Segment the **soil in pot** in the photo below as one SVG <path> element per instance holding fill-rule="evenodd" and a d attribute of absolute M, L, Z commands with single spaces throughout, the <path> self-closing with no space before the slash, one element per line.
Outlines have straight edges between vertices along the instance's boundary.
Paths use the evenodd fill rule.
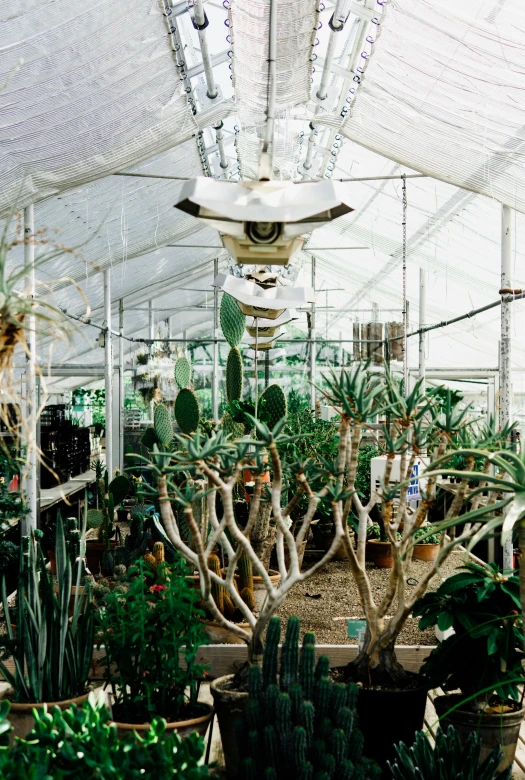
<path fill-rule="evenodd" d="M 413 549 L 413 558 L 419 560 L 431 562 L 436 560 L 438 556 L 440 549 L 440 544 L 416 544 Z"/>
<path fill-rule="evenodd" d="M 226 675 L 211 682 L 210 686 L 219 725 L 224 756 L 227 777 L 236 779 L 239 775 L 239 755 L 237 747 L 235 722 L 239 714 L 244 711 L 248 698 L 248 693 L 235 690 L 234 683 L 235 675 Z"/>
<path fill-rule="evenodd" d="M 500 713 L 475 713 L 460 709 L 449 712 L 451 708 L 458 704 L 463 698 L 461 694 L 450 694 L 436 697 L 434 701 L 434 707 L 439 718 L 441 727 L 445 730 L 451 724 L 458 730 L 461 740 L 465 741 L 472 732 L 476 733 L 482 741 L 480 763 L 487 757 L 496 744 L 500 744 L 503 752 L 503 758 L 498 768 L 499 773 L 513 764 L 520 730 L 525 713 L 525 708 L 520 706 L 516 701 L 509 700 L 507 705 L 512 706 L 512 711 Z"/>
<path fill-rule="evenodd" d="M 366 560 L 372 563 L 379 568 L 391 568 L 393 565 L 393 560 L 391 546 L 391 542 L 384 542 L 374 539 L 366 541 Z"/>
<path fill-rule="evenodd" d="M 203 703 L 199 703 L 194 710 L 193 717 L 181 720 L 167 721 L 166 726 L 166 731 L 177 731 L 182 740 L 194 732 L 204 737 L 214 713 L 214 709 L 209 704 Z M 130 723 L 118 721 L 119 713 L 118 706 L 112 705 L 112 716 L 117 729 L 117 735 L 120 740 L 129 733 L 135 733 L 140 736 L 151 727 L 149 722 L 141 723 Z"/>
<path fill-rule="evenodd" d="M 385 770 L 387 760 L 392 761 L 395 757 L 394 745 L 402 741 L 409 747 L 413 744 L 416 733 L 423 728 L 427 693 L 427 687 L 419 676 L 414 674 L 413 679 L 414 687 L 410 689 L 399 689 L 395 690 L 361 687 L 358 695 L 357 706 L 359 725 L 364 737 L 364 755 L 376 761 Z"/>
<path fill-rule="evenodd" d="M 34 718 L 32 712 L 33 709 L 40 709 L 45 705 L 42 703 L 19 703 L 11 702 L 10 697 L 14 693 L 10 689 L 2 697 L 10 700 L 10 710 L 8 718 L 13 728 L 10 738 L 12 745 L 15 737 L 25 738 L 34 726 Z M 88 699 L 89 692 L 81 696 L 57 702 L 46 702 L 48 710 L 53 706 L 57 706 L 63 711 L 73 704 L 80 706 Z"/>

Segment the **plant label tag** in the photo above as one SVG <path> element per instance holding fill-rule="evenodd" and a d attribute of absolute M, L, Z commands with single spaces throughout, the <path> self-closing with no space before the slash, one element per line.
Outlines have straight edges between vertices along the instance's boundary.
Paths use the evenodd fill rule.
<path fill-rule="evenodd" d="M 359 639 L 360 633 L 366 631 L 366 620 L 362 619 L 353 619 L 351 618 L 347 620 L 347 634 L 348 638 L 355 639 Z"/>

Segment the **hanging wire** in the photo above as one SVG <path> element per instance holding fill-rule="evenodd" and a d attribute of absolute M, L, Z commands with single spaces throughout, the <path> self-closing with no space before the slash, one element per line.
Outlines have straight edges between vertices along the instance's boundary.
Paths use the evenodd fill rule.
<path fill-rule="evenodd" d="M 402 273 L 402 283 L 403 289 L 402 293 L 403 299 L 403 391 L 406 395 L 408 391 L 408 375 L 407 352 L 407 333 L 408 329 L 407 316 L 407 270 L 406 257 L 407 235 L 407 201 L 406 178 L 403 173 L 402 180 Z"/>

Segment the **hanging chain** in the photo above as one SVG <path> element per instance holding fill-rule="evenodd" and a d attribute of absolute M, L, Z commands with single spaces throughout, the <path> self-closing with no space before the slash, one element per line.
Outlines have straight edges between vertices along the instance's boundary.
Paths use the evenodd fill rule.
<path fill-rule="evenodd" d="M 402 210 L 403 214 L 402 221 L 402 283 L 403 289 L 402 293 L 403 299 L 403 390 L 405 394 L 408 393 L 408 375 L 407 352 L 407 332 L 408 328 L 407 315 L 407 269 L 406 260 L 407 238 L 407 203 L 406 180 L 406 176 L 402 175 Z"/>

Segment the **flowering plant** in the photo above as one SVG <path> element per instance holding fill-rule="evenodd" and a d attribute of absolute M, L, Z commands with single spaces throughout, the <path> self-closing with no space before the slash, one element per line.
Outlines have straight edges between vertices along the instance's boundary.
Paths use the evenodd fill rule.
<path fill-rule="evenodd" d="M 155 575 L 139 561 L 138 574 L 127 584 L 118 586 L 106 596 L 105 603 L 99 614 L 97 641 L 105 650 L 103 661 L 106 683 L 110 685 L 114 698 L 113 713 L 114 719 L 121 722 L 140 723 L 149 721 L 157 714 L 169 722 L 198 716 L 199 710 L 197 699 L 200 682 L 204 675 L 204 667 L 195 661 L 199 647 L 208 640 L 199 618 L 204 616 L 198 609 L 200 594 L 185 576 L 184 568 L 160 564 Z"/>

